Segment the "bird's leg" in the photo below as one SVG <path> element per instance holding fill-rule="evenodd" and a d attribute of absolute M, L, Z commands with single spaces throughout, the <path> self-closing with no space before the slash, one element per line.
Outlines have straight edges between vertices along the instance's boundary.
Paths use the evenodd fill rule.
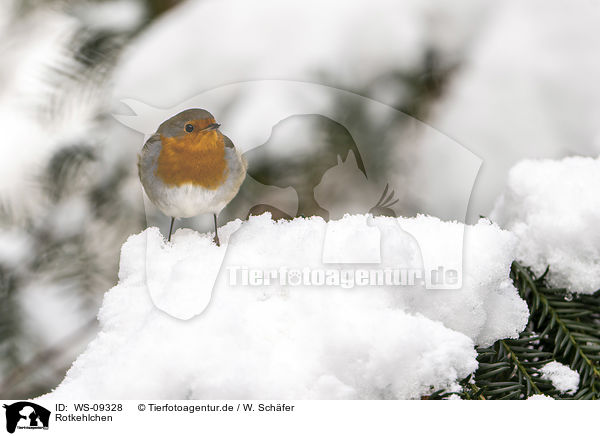
<path fill-rule="evenodd" d="M 173 217 L 171 217 L 170 229 L 169 230 L 168 240 L 170 243 L 171 239 L 171 236 L 173 228 L 173 226 L 175 218 Z"/>
<path fill-rule="evenodd" d="M 214 241 L 218 247 L 219 245 L 220 247 L 220 243 L 218 235 L 217 220 L 217 215 L 213 213 L 214 219 L 215 234 Z"/>

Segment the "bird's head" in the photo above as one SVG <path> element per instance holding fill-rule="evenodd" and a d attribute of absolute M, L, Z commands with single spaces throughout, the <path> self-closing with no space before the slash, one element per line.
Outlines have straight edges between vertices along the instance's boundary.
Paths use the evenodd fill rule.
<path fill-rule="evenodd" d="M 164 138 L 171 138 L 184 140 L 186 143 L 200 141 L 217 131 L 220 125 L 215 120 L 212 114 L 204 109 L 188 109 L 170 118 L 162 123 L 156 132 Z"/>

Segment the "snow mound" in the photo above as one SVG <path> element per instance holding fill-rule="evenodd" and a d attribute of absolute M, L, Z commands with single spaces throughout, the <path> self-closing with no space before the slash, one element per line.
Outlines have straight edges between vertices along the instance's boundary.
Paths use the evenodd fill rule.
<path fill-rule="evenodd" d="M 212 236 L 180 228 L 169 244 L 155 227 L 129 238 L 122 249 L 118 284 L 106 293 L 99 317 L 101 331 L 68 372 L 64 380 L 49 397 L 53 399 L 80 398 L 195 399 L 218 398 L 346 399 L 417 398 L 439 388 L 456 388 L 456 381 L 477 369 L 475 345 L 518 334 L 524 328 L 529 312 L 507 278 L 515 247 L 514 236 L 485 220 L 471 227 L 430 217 L 404 218 L 374 218 L 371 223 L 380 230 L 382 265 L 401 262 L 414 267 L 417 247 L 424 253 L 434 253 L 447 264 L 460 263 L 458 259 L 443 259 L 457 254 L 448 243 L 464 233 L 465 248 L 462 290 L 429 290 L 419 286 L 407 288 L 395 286 L 320 286 L 301 284 L 242 286 L 239 278 L 232 284 L 231 271 L 242 267 L 275 270 L 279 268 L 323 267 L 322 254 L 328 223 L 317 217 L 275 222 L 268 215 L 232 222 L 220 229 L 221 248 L 210 243 Z M 223 264 L 217 276 L 209 306 L 201 315 L 185 320 L 173 317 L 153 304 L 152 285 L 169 286 L 175 296 L 187 279 L 187 287 L 203 293 L 212 283 L 202 268 L 214 269 L 215 259 L 223 257 Z M 173 272 L 158 264 L 175 265 L 175 257 L 186 264 L 176 271 L 183 276 L 174 284 L 163 278 Z M 336 223 L 358 231 L 368 216 L 347 216 Z M 181 299 L 180 306 L 194 304 L 187 298 Z M 194 270 L 186 253 L 197 262 Z M 355 264 L 344 264 L 343 269 L 356 268 Z M 428 263 L 434 255 L 422 255 Z M 177 297 L 168 303 L 176 306 Z"/>
<path fill-rule="evenodd" d="M 542 378 L 551 381 L 554 387 L 562 393 L 574 394 L 578 390 L 579 386 L 580 377 L 578 372 L 571 369 L 567 366 L 555 361 L 548 363 L 541 368 Z"/>
<path fill-rule="evenodd" d="M 597 226 L 600 221 L 600 160 L 580 157 L 572 157 L 561 160 L 529 160 L 521 162 L 511 169 L 505 191 L 498 201 L 490 217 L 501 226 L 510 230 L 519 238 L 518 259 L 540 275 L 550 265 L 549 281 L 552 285 L 567 288 L 575 292 L 591 293 L 600 288 L 600 233 Z"/>

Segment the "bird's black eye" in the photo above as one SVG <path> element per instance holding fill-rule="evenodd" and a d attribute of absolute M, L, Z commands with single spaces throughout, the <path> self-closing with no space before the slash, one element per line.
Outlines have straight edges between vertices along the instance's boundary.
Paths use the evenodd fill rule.
<path fill-rule="evenodd" d="M 189 133 L 193 131 L 194 130 L 194 126 L 191 124 L 186 124 L 185 127 L 185 131 Z"/>

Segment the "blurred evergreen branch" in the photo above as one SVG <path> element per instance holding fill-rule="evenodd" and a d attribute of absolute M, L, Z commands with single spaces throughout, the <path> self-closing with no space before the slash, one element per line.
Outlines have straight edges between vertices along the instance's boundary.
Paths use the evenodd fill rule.
<path fill-rule="evenodd" d="M 122 196 L 122 186 L 128 181 L 126 169 L 118 169 L 107 174 L 101 170 L 103 163 L 92 146 L 74 145 L 58 150 L 49 162 L 40 182 L 42 192 L 38 208 L 31 212 L 32 217 L 10 223 L 9 213 L 1 214 L 4 228 L 12 229 L 17 228 L 31 240 L 34 248 L 25 266 L 15 269 L 0 264 L 0 347 L 3 358 L 1 362 L 3 378 L 0 382 L 1 396 L 15 398 L 27 397 L 45 392 L 56 383 L 55 377 L 23 387 L 15 386 L 18 382 L 29 383 L 28 376 L 48 362 L 48 355 L 58 361 L 73 343 L 73 338 L 83 338 L 95 325 L 95 316 L 100 296 L 114 281 L 117 269 L 118 251 L 127 235 L 143 227 L 144 216 Z M 32 283 L 44 287 L 56 286 L 64 293 L 76 298 L 84 313 L 89 313 L 90 322 L 71 334 L 67 340 L 48 348 L 45 344 L 34 345 L 38 338 L 32 338 L 24 324 L 27 320 L 23 313 L 21 291 Z M 76 197 L 86 205 L 83 225 L 74 229 L 56 230 L 57 218 L 64 214 L 64 202 Z M 41 360 L 21 351 L 25 348 L 43 348 Z"/>
<path fill-rule="evenodd" d="M 19 362 L 18 341 L 11 340 L 11 338 L 18 338 L 21 330 L 21 317 L 18 303 L 16 300 L 16 292 L 19 288 L 20 281 L 18 275 L 4 266 L 0 266 L 0 300 L 3 304 L 0 304 L 0 352 L 3 357 L 0 368 L 4 374 L 7 368 L 15 365 Z"/>
<path fill-rule="evenodd" d="M 101 295 L 115 281 L 119 248 L 127 236 L 145 226 L 143 211 L 127 195 L 127 185 L 133 175 L 131 161 L 115 162 L 106 159 L 102 151 L 109 109 L 107 88 L 114 68 L 123 49 L 133 36 L 158 14 L 177 3 L 140 0 L 148 12 L 145 20 L 136 27 L 127 29 L 91 25 L 77 15 L 78 10 L 99 3 L 91 0 L 42 2 L 33 0 L 18 3 L 14 20 L 24 22 L 38 10 L 48 8 L 71 15 L 79 24 L 61 51 L 51 62 L 39 65 L 39 79 L 42 90 L 29 107 L 39 122 L 66 133 L 64 143 L 55 144 L 56 151 L 38 178 L 37 192 L 28 191 L 27 195 L 34 198 L 24 212 L 14 213 L 11 204 L 0 201 L 0 232 L 17 233 L 29 242 L 32 248 L 27 258 L 17 267 L 11 262 L 0 264 L 0 396 L 4 398 L 25 398 L 48 392 L 59 381 L 72 358 L 68 349 L 95 326 L 95 316 Z M 82 309 L 83 322 L 81 327 L 52 345 L 42 342 L 24 311 L 23 291 L 30 286 L 45 289 L 58 289 L 69 298 L 75 298 Z M 62 221 L 78 213 L 83 226 L 70 226 Z M 81 210 L 73 210 L 69 201 L 75 201 Z"/>

